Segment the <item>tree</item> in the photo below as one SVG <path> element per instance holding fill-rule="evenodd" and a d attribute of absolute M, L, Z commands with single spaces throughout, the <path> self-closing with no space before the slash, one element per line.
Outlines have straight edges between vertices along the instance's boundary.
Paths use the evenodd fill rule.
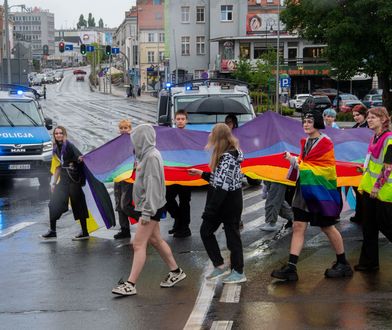
<path fill-rule="evenodd" d="M 93 27 L 97 26 L 95 24 L 95 19 L 90 12 L 88 15 L 88 19 L 87 21 L 88 27 Z"/>
<path fill-rule="evenodd" d="M 102 18 L 100 18 L 98 22 L 98 27 L 100 28 L 104 28 L 104 23 Z"/>
<path fill-rule="evenodd" d="M 77 28 L 80 29 L 81 27 L 85 27 L 87 26 L 87 22 L 84 18 L 84 16 L 82 13 L 79 18 L 79 20 L 77 24 Z"/>
<path fill-rule="evenodd" d="M 297 31 L 303 38 L 319 43 L 327 44 L 326 56 L 331 64 L 336 70 L 337 79 L 348 79 L 358 73 L 364 73 L 372 76 L 377 73 L 383 92 L 383 101 L 388 110 L 392 111 L 392 97 L 390 80 L 392 72 L 392 26 L 390 22 L 392 15 L 392 1 L 388 0 L 330 0 L 326 1 L 316 0 L 286 0 L 286 9 L 281 12 L 281 19 L 286 25 L 288 31 Z"/>

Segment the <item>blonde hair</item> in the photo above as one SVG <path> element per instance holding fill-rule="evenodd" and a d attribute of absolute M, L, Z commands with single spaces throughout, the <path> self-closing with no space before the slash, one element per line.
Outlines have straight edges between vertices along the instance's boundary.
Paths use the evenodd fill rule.
<path fill-rule="evenodd" d="M 67 138 L 67 132 L 65 127 L 61 126 L 56 126 L 53 130 L 53 143 L 56 143 L 55 134 L 56 130 L 61 130 L 63 134 L 64 138 L 64 142 Z"/>
<path fill-rule="evenodd" d="M 380 118 L 381 118 L 382 124 L 382 129 L 385 130 L 389 129 L 391 120 L 387 110 L 385 107 L 373 107 L 375 108 L 371 108 L 368 110 L 368 114 L 370 113 Z"/>
<path fill-rule="evenodd" d="M 239 143 L 236 137 L 234 137 L 230 128 L 226 124 L 222 123 L 217 123 L 213 128 L 211 133 L 210 133 L 206 147 L 207 150 L 212 150 L 212 153 L 209 165 L 211 170 L 214 171 L 218 164 L 219 160 L 224 153 L 230 150 L 239 149 Z"/>
<path fill-rule="evenodd" d="M 126 126 L 130 128 L 131 130 L 132 128 L 132 126 L 130 120 L 126 119 L 123 119 L 122 121 L 121 119 L 118 125 L 119 129 L 122 126 Z"/>

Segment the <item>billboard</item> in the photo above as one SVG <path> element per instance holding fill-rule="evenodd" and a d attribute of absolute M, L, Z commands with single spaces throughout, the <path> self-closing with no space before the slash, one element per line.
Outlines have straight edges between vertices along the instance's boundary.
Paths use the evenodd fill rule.
<path fill-rule="evenodd" d="M 265 34 L 271 31 L 277 31 L 278 27 L 278 14 L 264 14 L 248 13 L 246 23 L 246 30 L 248 35 L 257 34 Z M 285 30 L 285 25 L 280 21 L 280 30 Z"/>

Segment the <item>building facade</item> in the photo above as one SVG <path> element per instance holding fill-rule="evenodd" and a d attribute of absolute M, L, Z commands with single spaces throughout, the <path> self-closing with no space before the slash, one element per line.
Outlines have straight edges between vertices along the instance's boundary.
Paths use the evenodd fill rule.
<path fill-rule="evenodd" d="M 55 48 L 55 36 L 54 29 L 55 23 L 54 18 L 54 14 L 40 8 L 34 8 L 26 12 L 14 12 L 10 14 L 14 22 L 14 36 L 16 40 L 31 42 L 31 54 L 33 59 L 41 60 L 43 56 L 43 46 L 47 45 L 49 50 L 49 54 L 54 54 Z"/>

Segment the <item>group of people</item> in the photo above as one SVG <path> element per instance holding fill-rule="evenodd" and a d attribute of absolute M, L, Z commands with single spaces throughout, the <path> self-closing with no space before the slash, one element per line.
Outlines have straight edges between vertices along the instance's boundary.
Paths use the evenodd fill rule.
<path fill-rule="evenodd" d="M 119 283 L 111 292 L 120 295 L 136 295 L 136 283 L 145 263 L 147 245 L 152 244 L 169 268 L 169 273 L 161 283 L 161 287 L 171 287 L 186 278 L 186 274 L 177 264 L 170 247 L 161 236 L 159 223 L 166 209 L 174 219 L 174 224 L 169 233 L 178 238 L 189 237 L 191 188 L 180 186 L 165 186 L 162 156 L 156 148 L 156 133 L 151 125 L 141 124 L 132 131 L 130 121 L 122 120 L 119 125 L 121 134 L 130 134 L 136 159 L 132 176 L 134 183 L 120 182 L 115 184 L 116 209 L 119 213 L 121 230 L 114 238 L 126 238 L 130 236 L 128 216 L 137 219 L 137 227 L 133 242 L 134 255 L 131 270 L 127 281 Z M 325 119 L 319 111 L 311 111 L 303 115 L 303 129 L 307 137 L 301 140 L 301 154 L 296 158 L 286 151 L 285 158 L 290 164 L 290 170 L 295 176 L 296 185 L 290 208 L 284 198 L 272 199 L 266 208 L 273 219 L 282 211 L 288 220 L 287 227 L 292 227 L 292 238 L 288 263 L 272 272 L 271 277 L 291 281 L 298 280 L 297 263 L 304 244 L 305 233 L 308 225 L 317 226 L 326 234 L 336 254 L 336 262 L 323 273 L 328 278 L 350 277 L 354 273 L 346 257 L 342 236 L 335 226 L 341 211 L 341 197 L 336 185 L 337 179 L 333 144 L 329 137 L 320 131 L 325 128 Z M 239 142 L 231 131 L 239 126 L 236 116 L 228 115 L 223 123 L 216 124 L 210 133 L 206 147 L 211 153 L 208 173 L 192 167 L 188 171 L 189 175 L 201 177 L 209 183 L 208 192 L 200 229 L 200 235 L 208 255 L 214 267 L 207 279 L 211 280 L 223 277 L 223 283 L 241 283 L 246 281 L 240 227 L 243 204 L 241 163 L 243 158 Z M 372 108 L 367 111 L 357 108 L 353 114 L 358 126 L 363 127 L 365 121 L 375 134 L 369 146 L 366 161 L 363 167 L 363 177 L 358 190 L 361 195 L 361 209 L 363 233 L 364 238 L 359 263 L 353 268 L 357 271 L 375 271 L 379 269 L 378 250 L 378 236 L 379 230 L 392 242 L 392 225 L 390 221 L 392 213 L 392 133 L 390 129 L 390 118 L 385 108 Z M 65 128 L 57 126 L 54 130 L 54 155 L 59 161 L 51 181 L 53 193 L 49 204 L 50 228 L 43 238 L 56 238 L 56 222 L 67 209 L 69 198 L 75 218 L 80 220 L 82 232 L 73 239 L 88 239 L 86 220 L 88 212 L 82 188 L 84 179 L 79 165 L 83 160 L 81 154 L 67 138 Z M 224 262 L 215 234 L 222 223 L 230 255 L 230 262 Z M 174 115 L 177 128 L 184 129 L 187 122 L 187 113 L 181 109 Z M 274 183 L 269 183 L 269 195 L 282 196 L 282 189 Z M 273 226 L 266 215 L 266 225 Z"/>

